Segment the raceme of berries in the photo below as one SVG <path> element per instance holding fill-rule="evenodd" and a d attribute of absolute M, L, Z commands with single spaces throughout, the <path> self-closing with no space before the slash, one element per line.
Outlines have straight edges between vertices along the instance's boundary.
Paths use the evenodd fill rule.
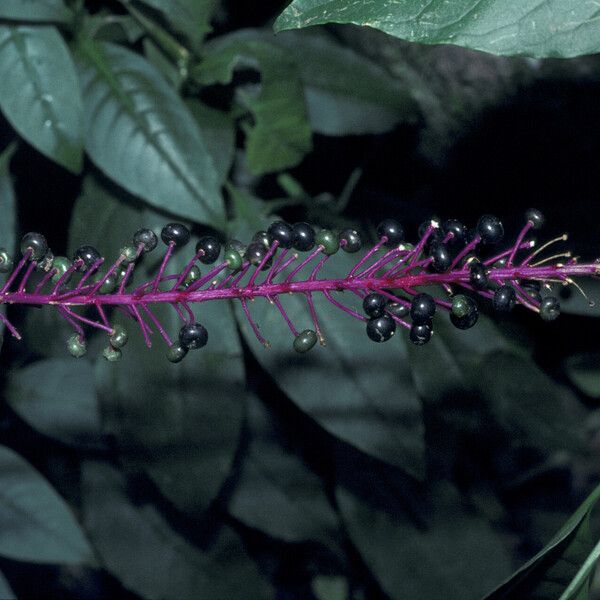
<path fill-rule="evenodd" d="M 151 335 L 157 332 L 167 345 L 166 357 L 174 364 L 184 359 L 191 350 L 200 350 L 209 343 L 210 324 L 202 321 L 202 302 L 226 300 L 238 301 L 252 330 L 264 347 L 270 347 L 252 316 L 250 301 L 259 298 L 269 302 L 293 335 L 291 346 L 299 353 L 309 352 L 318 342 L 325 346 L 325 338 L 313 300 L 317 294 L 352 318 L 362 321 L 367 338 L 381 344 L 391 339 L 400 328 L 408 330 L 408 340 L 419 346 L 431 340 L 436 320 L 446 317 L 457 329 L 466 330 L 476 325 L 482 303 L 489 303 L 497 313 L 507 313 L 519 305 L 539 314 L 545 322 L 558 318 L 561 309 L 554 290 L 557 286 L 571 285 L 582 291 L 573 278 L 584 276 L 600 277 L 600 260 L 582 263 L 568 251 L 552 253 L 551 247 L 567 240 L 566 234 L 539 245 L 527 234 L 542 227 L 545 219 L 537 209 L 526 211 L 526 222 L 513 243 L 499 249 L 505 231 L 498 217 L 484 215 L 472 230 L 454 218 L 441 223 L 436 218 L 420 226 L 417 244 L 406 243 L 404 227 L 393 219 L 386 219 L 377 227 L 378 241 L 360 254 L 364 241 L 354 228 L 338 232 L 316 228 L 307 223 L 274 222 L 266 231 L 258 231 L 247 245 L 235 239 L 223 244 L 214 236 L 205 236 L 199 239 L 193 255 L 181 272 L 171 273 L 172 252 L 189 244 L 191 236 L 187 226 L 169 222 L 159 234 L 141 227 L 121 249 L 117 260 L 107 267 L 99 250 L 87 244 L 77 249 L 72 259 L 53 255 L 43 235 L 29 232 L 22 238 L 19 258 L 0 248 L 0 272 L 8 276 L 0 286 L 0 304 L 43 305 L 55 308 L 74 330 L 66 342 L 69 353 L 79 358 L 87 352 L 86 332 L 99 329 L 108 336 L 103 355 L 109 362 L 120 359 L 130 335 L 124 326 L 110 323 L 113 309 L 118 308 L 139 326 L 147 346 L 151 346 Z M 146 254 L 157 251 L 161 239 L 163 255 L 155 275 L 134 288 L 130 284 L 134 271 Z M 306 299 L 311 322 L 294 324 L 279 299 L 282 294 L 295 294 Z M 327 278 L 327 265 L 340 250 L 356 257 L 352 267 L 343 278 Z M 179 332 L 167 332 L 152 309 L 160 303 L 172 306 L 181 321 Z M 2 312 L 0 318 L 11 334 L 20 340 L 20 333 Z"/>

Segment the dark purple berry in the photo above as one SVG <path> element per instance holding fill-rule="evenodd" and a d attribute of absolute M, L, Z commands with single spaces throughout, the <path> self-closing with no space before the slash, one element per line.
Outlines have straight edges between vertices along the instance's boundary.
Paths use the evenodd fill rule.
<path fill-rule="evenodd" d="M 208 340 L 208 332 L 201 324 L 197 323 L 189 324 L 182 327 L 179 333 L 179 341 L 182 346 L 189 349 L 197 349 L 205 346 Z"/>
<path fill-rule="evenodd" d="M 75 253 L 74 257 L 74 261 L 79 259 L 83 261 L 83 265 L 78 268 L 78 270 L 83 271 L 90 267 L 97 261 L 101 258 L 101 256 L 97 249 L 92 246 L 86 245 L 78 248 Z"/>
<path fill-rule="evenodd" d="M 315 238 L 316 236 L 315 231 L 312 226 L 304 222 L 300 222 L 293 225 L 293 248 L 299 251 L 308 251 L 313 249 L 315 245 Z"/>
<path fill-rule="evenodd" d="M 172 244 L 176 247 L 181 247 L 187 244 L 190 239 L 190 231 L 186 226 L 180 223 L 170 223 L 163 227 L 161 234 L 161 240 L 167 245 Z"/>
<path fill-rule="evenodd" d="M 146 253 L 153 251 L 156 247 L 158 243 L 158 239 L 155 233 L 150 229 L 146 228 L 142 228 L 135 232 L 133 238 L 133 242 L 136 247 L 143 246 L 142 252 Z"/>
<path fill-rule="evenodd" d="M 267 232 L 271 243 L 277 241 L 280 247 L 285 248 L 291 248 L 294 242 L 294 231 L 290 225 L 282 221 L 277 221 L 270 225 Z"/>
<path fill-rule="evenodd" d="M 441 273 L 445 272 L 449 269 L 452 262 L 451 256 L 447 246 L 441 242 L 435 242 L 430 246 L 429 255 L 433 260 L 432 265 L 434 270 Z"/>
<path fill-rule="evenodd" d="M 428 294 L 424 293 L 420 293 L 412 299 L 410 311 L 410 315 L 414 323 L 428 323 L 434 315 L 436 310 L 436 305 L 434 299 Z"/>
<path fill-rule="evenodd" d="M 383 239 L 384 235 L 387 239 L 384 246 L 392 248 L 404 240 L 404 230 L 401 224 L 397 221 L 393 219 L 385 219 L 378 225 L 377 230 L 378 237 Z"/>
<path fill-rule="evenodd" d="M 536 301 L 541 303 L 542 299 L 541 293 L 541 285 L 539 281 L 531 280 L 532 281 L 527 281 L 522 284 L 522 287 L 529 297 Z"/>
<path fill-rule="evenodd" d="M 455 219 L 450 219 L 445 221 L 442 227 L 442 230 L 445 236 L 452 233 L 452 237 L 448 242 L 448 244 L 454 246 L 464 242 L 466 235 L 466 226 L 459 221 Z"/>
<path fill-rule="evenodd" d="M 545 321 L 552 321 L 556 319 L 560 314 L 560 306 L 559 302 L 556 297 L 552 296 L 546 296 L 542 301 L 540 305 L 540 314 L 541 318 Z"/>
<path fill-rule="evenodd" d="M 489 279 L 486 268 L 481 262 L 477 261 L 472 261 L 469 268 L 470 273 L 469 278 L 470 283 L 475 289 L 480 290 L 486 290 L 489 284 Z"/>
<path fill-rule="evenodd" d="M 493 299 L 493 305 L 496 310 L 500 312 L 508 312 L 512 310 L 516 302 L 516 294 L 514 288 L 507 284 L 505 284 L 498 288 L 494 294 Z"/>
<path fill-rule="evenodd" d="M 396 328 L 396 323 L 392 318 L 386 315 L 381 315 L 383 316 L 374 317 L 368 320 L 366 328 L 367 334 L 370 339 L 378 343 L 387 341 L 394 335 Z"/>
<path fill-rule="evenodd" d="M 22 237 L 20 248 L 23 255 L 27 250 L 31 250 L 31 254 L 30 259 L 34 261 L 38 261 L 44 258 L 48 250 L 48 245 L 46 239 L 42 234 L 34 232 L 29 232 Z"/>
<path fill-rule="evenodd" d="M 258 267 L 261 263 L 267 254 L 269 249 L 259 242 L 251 242 L 247 248 L 244 257 L 247 260 L 254 266 Z M 263 266 L 263 270 L 269 267 L 268 262 Z"/>
<path fill-rule="evenodd" d="M 362 241 L 360 235 L 356 230 L 349 228 L 342 230 L 339 236 L 340 244 L 343 251 L 347 253 L 354 253 L 360 250 L 362 246 Z"/>
<path fill-rule="evenodd" d="M 491 245 L 499 243 L 502 239 L 504 235 L 504 230 L 501 221 L 496 217 L 492 215 L 483 215 L 479 220 L 477 226 L 477 232 L 484 244 L 489 244 Z"/>
<path fill-rule="evenodd" d="M 408 305 L 402 303 L 389 300 L 386 304 L 385 311 L 390 314 L 397 317 L 402 318 L 406 317 L 409 313 L 410 309 Z"/>
<path fill-rule="evenodd" d="M 531 223 L 533 229 L 538 230 L 543 227 L 545 222 L 545 218 L 543 214 L 539 210 L 531 208 L 526 211 L 525 216 L 527 221 Z"/>
<path fill-rule="evenodd" d="M 266 231 L 261 230 L 257 232 L 256 232 L 252 238 L 253 243 L 254 242 L 258 242 L 268 248 L 270 247 L 270 242 L 268 234 Z"/>
<path fill-rule="evenodd" d="M 199 256 L 199 261 L 204 264 L 213 264 L 219 257 L 221 250 L 221 245 L 218 239 L 213 236 L 208 235 L 200 238 L 196 246 L 196 253 L 203 252 L 203 254 Z"/>
<path fill-rule="evenodd" d="M 416 345 L 423 345 L 430 341 L 432 334 L 432 329 L 431 322 L 426 322 L 424 323 L 413 323 L 410 330 L 409 338 L 412 343 Z"/>
<path fill-rule="evenodd" d="M 363 309 L 366 314 L 370 317 L 378 317 L 383 315 L 385 307 L 387 302 L 385 298 L 380 294 L 376 293 L 369 293 L 363 300 Z"/>

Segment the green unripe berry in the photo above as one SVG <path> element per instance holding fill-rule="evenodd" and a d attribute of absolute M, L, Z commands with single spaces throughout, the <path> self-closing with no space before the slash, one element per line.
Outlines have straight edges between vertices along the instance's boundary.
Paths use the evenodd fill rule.
<path fill-rule="evenodd" d="M 51 278 L 52 282 L 57 283 L 72 265 L 72 261 L 67 258 L 63 256 L 58 256 L 53 259 L 52 268 L 56 269 L 56 273 Z M 63 283 L 67 283 L 71 278 L 70 274 L 66 279 L 63 280 Z"/>
<path fill-rule="evenodd" d="M 14 263 L 12 258 L 5 248 L 0 248 L 0 273 L 6 273 L 12 271 Z"/>
<path fill-rule="evenodd" d="M 181 362 L 188 352 L 188 348 L 179 343 L 176 343 L 168 348 L 166 355 L 168 360 L 173 363 L 177 363 Z"/>
<path fill-rule="evenodd" d="M 331 231 L 326 229 L 322 229 L 316 236 L 316 246 L 323 246 L 323 253 L 329 256 L 335 254 L 339 249 L 339 239 L 338 235 Z"/>
<path fill-rule="evenodd" d="M 117 348 L 121 348 L 125 346 L 128 340 L 128 334 L 126 329 L 118 324 L 113 327 L 113 333 L 110 335 L 109 340 L 112 347 Z"/>
<path fill-rule="evenodd" d="M 314 347 L 317 341 L 317 335 L 315 331 L 307 329 L 298 334 L 293 343 L 294 350 L 299 353 L 305 353 Z"/>
<path fill-rule="evenodd" d="M 130 245 L 128 245 L 120 249 L 120 255 L 124 258 L 123 263 L 128 264 L 134 262 L 137 258 L 137 247 Z"/>
<path fill-rule="evenodd" d="M 122 358 L 122 353 L 120 349 L 116 348 L 109 344 L 103 351 L 103 356 L 107 361 L 112 362 L 116 362 Z"/>
<path fill-rule="evenodd" d="M 194 265 L 189 272 L 185 278 L 183 283 L 186 287 L 190 285 L 196 281 L 201 278 L 201 271 L 198 266 Z"/>
<path fill-rule="evenodd" d="M 68 338 L 67 343 L 67 348 L 69 352 L 73 357 L 77 358 L 81 358 L 86 354 L 87 350 L 87 344 L 85 338 L 80 338 L 78 334 L 73 334 Z"/>
<path fill-rule="evenodd" d="M 224 259 L 227 263 L 229 270 L 236 271 L 240 269 L 242 265 L 242 258 L 239 252 L 232 248 L 226 248 L 224 255 Z"/>

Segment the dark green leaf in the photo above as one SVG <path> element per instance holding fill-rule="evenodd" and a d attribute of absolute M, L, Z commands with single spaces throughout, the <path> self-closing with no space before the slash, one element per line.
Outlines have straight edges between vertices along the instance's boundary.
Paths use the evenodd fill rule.
<path fill-rule="evenodd" d="M 294 0 L 275 21 L 277 31 L 329 23 L 347 23 L 372 27 L 406 40 L 430 44 L 448 43 L 502 55 L 525 55 L 537 57 L 569 57 L 600 52 L 600 28 L 598 24 L 598 7 L 593 3 L 583 3 L 578 0 L 562 0 L 558 2 L 548 2 L 544 0 L 494 0 L 482 3 L 478 0 L 436 0 L 428 2 L 421 0 L 374 0 L 368 3 L 349 0 Z"/>
<path fill-rule="evenodd" d="M 224 214 L 217 173 L 203 137 L 190 113 L 180 98 L 159 73 L 142 57 L 114 44 L 86 42 L 80 49 L 79 66 L 85 111 L 85 146 L 93 161 L 110 177 L 130 192 L 139 196 L 153 206 L 190 219 L 222 228 Z"/>
<path fill-rule="evenodd" d="M 196 47 L 199 47 L 205 35 L 211 31 L 210 22 L 220 0 L 140 0 L 145 4 L 159 11 L 176 32 L 181 33 Z"/>
<path fill-rule="evenodd" d="M 365 325 L 356 321 L 320 297 L 315 295 L 316 306 L 327 344 L 324 348 L 316 347 L 306 355 L 297 355 L 292 348 L 293 339 L 277 308 L 261 298 L 250 305 L 250 310 L 265 336 L 272 344 L 273 348 L 267 351 L 257 341 L 239 307 L 235 309 L 243 334 L 258 360 L 290 398 L 329 432 L 369 454 L 403 469 L 417 477 L 422 477 L 424 469 L 424 446 L 421 407 L 411 378 L 405 342 L 400 334 L 386 344 L 374 344 L 365 335 Z M 287 313 L 299 330 L 313 327 L 305 299 L 294 296 L 280 297 Z M 356 261 L 341 253 L 331 259 L 331 267 L 324 268 L 322 277 L 342 277 Z M 340 297 L 342 303 L 353 304 L 353 298 Z"/>
<path fill-rule="evenodd" d="M 489 354 L 481 364 L 479 388 L 488 400 L 492 413 L 500 424 L 511 432 L 514 439 L 545 451 L 551 450 L 580 449 L 583 443 L 581 425 L 582 419 L 582 409 L 576 398 L 566 387 L 558 385 L 540 370 L 532 361 L 502 351 Z"/>
<path fill-rule="evenodd" d="M 585 394 L 596 399 L 600 398 L 600 353 L 582 353 L 569 357 L 565 364 L 565 369 L 568 376 L 576 387 Z"/>
<path fill-rule="evenodd" d="M 311 135 L 301 82 L 296 66 L 283 48 L 258 40 L 239 40 L 234 37 L 219 39 L 208 49 L 204 59 L 194 71 L 194 75 L 199 82 L 207 85 L 230 82 L 236 66 L 249 66 L 261 71 L 261 86 L 249 86 L 238 89 L 238 102 L 253 115 L 253 124 L 245 123 L 247 158 L 249 170 L 256 175 L 283 170 L 297 165 L 312 148 Z"/>
<path fill-rule="evenodd" d="M 0 446 L 0 527 L 2 531 L 0 538 L 0 555 L 17 560 L 37 562 L 75 564 L 92 563 L 92 552 L 77 522 L 64 501 L 40 474 L 35 470 L 21 457 L 6 446 Z"/>
<path fill-rule="evenodd" d="M 101 447 L 101 422 L 94 384 L 94 371 L 91 363 L 87 359 L 76 361 L 71 357 L 62 359 L 42 360 L 11 373 L 6 394 L 7 399 L 14 410 L 33 427 L 41 432 L 62 442 L 80 447 Z"/>
<path fill-rule="evenodd" d="M 193 546 L 172 529 L 168 523 L 152 505 L 146 504 L 135 505 L 127 498 L 125 481 L 122 475 L 108 465 L 88 461 L 83 464 L 83 506 L 84 522 L 95 547 L 105 566 L 124 586 L 144 598 L 170 600 L 195 600 L 199 598 L 267 598 L 271 596 L 267 582 L 262 579 L 255 566 L 248 557 L 239 539 L 229 527 L 223 525 L 213 542 L 208 541 L 204 552 Z"/>
<path fill-rule="evenodd" d="M 6 248 L 10 253 L 14 252 L 16 240 L 16 202 L 12 179 L 9 171 L 10 161 L 16 150 L 16 143 L 11 143 L 0 156 L 0 206 L 2 206 L 2 219 L 0 219 L 0 247 Z M 1 348 L 4 325 L 0 322 L 0 346 Z M 0 306 L 1 313 L 5 315 L 5 305 Z"/>
<path fill-rule="evenodd" d="M 76 173 L 81 170 L 83 157 L 82 104 L 76 72 L 68 48 L 56 28 L 49 26 L 41 27 L 0 25 L 0 77 L 2 81 L 0 88 L 0 107 L 13 128 L 38 150 L 59 164 Z"/>
<path fill-rule="evenodd" d="M 427 495 L 431 505 L 426 525 L 418 527 L 402 512 L 399 501 L 394 512 L 370 505 L 341 487 L 336 488 L 336 496 L 344 522 L 352 541 L 386 593 L 394 600 L 441 598 L 448 600 L 466 600 L 478 598 L 510 571 L 510 559 L 498 536 L 485 521 L 461 507 L 459 494 L 449 484 L 440 484 Z"/>
<path fill-rule="evenodd" d="M 249 404 L 249 414 L 250 442 L 244 459 L 240 478 L 230 498 L 229 507 L 231 514 L 244 523 L 267 533 L 271 536 L 290 542 L 297 542 L 310 540 L 319 541 L 327 545 L 331 543 L 338 526 L 338 520 L 324 492 L 323 481 L 306 466 L 299 457 L 282 445 L 281 435 L 263 405 L 255 397 L 251 397 Z"/>
<path fill-rule="evenodd" d="M 592 549 L 589 526 L 589 514 L 600 498 L 600 485 L 594 490 L 545 547 L 488 596 L 484 600 L 495 600 L 526 597 L 533 597 L 545 600 L 553 600 L 562 594 L 585 562 Z M 573 599 L 578 596 L 566 596 Z M 588 597 L 582 595 L 579 600 Z"/>
<path fill-rule="evenodd" d="M 0 19 L 39 22 L 68 22 L 73 18 L 73 14 L 67 8 L 62 0 L 3 0 L 0 6 Z"/>

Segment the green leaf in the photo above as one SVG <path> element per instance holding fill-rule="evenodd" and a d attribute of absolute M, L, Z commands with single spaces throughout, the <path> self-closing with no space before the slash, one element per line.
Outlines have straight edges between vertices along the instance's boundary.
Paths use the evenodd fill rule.
<path fill-rule="evenodd" d="M 127 588 L 144 598 L 170 600 L 195 600 L 199 598 L 272 598 L 269 587 L 247 555 L 238 537 L 229 527 L 222 525 L 214 540 L 207 539 L 204 552 L 193 546 L 172 529 L 168 523 L 152 505 L 145 503 L 133 504 L 126 495 L 126 482 L 120 473 L 104 463 L 87 461 L 83 463 L 82 486 L 84 524 L 106 569 Z"/>
<path fill-rule="evenodd" d="M 234 38 L 219 39 L 206 51 L 205 58 L 194 71 L 194 77 L 202 84 L 228 83 L 231 79 L 235 68 L 241 65 L 261 70 L 261 85 L 237 89 L 238 102 L 252 114 L 253 122 L 242 125 L 245 132 L 248 167 L 253 174 L 258 175 L 283 170 L 297 165 L 312 148 L 311 134 L 301 81 L 295 65 L 285 50 L 274 45 L 256 40 L 238 40 Z"/>
<path fill-rule="evenodd" d="M 87 152 L 99 168 L 120 185 L 153 206 L 192 220 L 222 227 L 224 212 L 217 172 L 202 135 L 184 103 L 156 69 L 142 57 L 128 50 L 109 43 L 95 43 L 87 41 L 80 47 L 78 64 L 81 81 L 85 112 L 85 142 Z"/>
<path fill-rule="evenodd" d="M 77 522 L 64 501 L 40 474 L 20 456 L 6 446 L 0 446 L 0 527 L 2 531 L 0 538 L 0 555 L 16 560 L 31 562 L 78 564 L 92 564 L 92 552 Z"/>
<path fill-rule="evenodd" d="M 293 338 L 277 309 L 266 300 L 260 299 L 250 304 L 250 311 L 273 348 L 267 351 L 257 341 L 239 306 L 235 308 L 242 332 L 257 359 L 294 403 L 332 434 L 373 456 L 401 468 L 416 477 L 422 477 L 424 472 L 424 446 L 421 407 L 411 377 L 405 343 L 401 334 L 387 344 L 372 344 L 365 335 L 364 324 L 356 321 L 315 294 L 316 310 L 323 328 L 327 344 L 324 348 L 316 347 L 306 355 L 297 355 L 292 348 Z M 280 298 L 288 315 L 299 331 L 313 327 L 305 299 L 295 295 Z M 343 277 L 357 260 L 339 252 L 322 271 L 321 277 Z M 338 297 L 341 302 L 353 305 L 352 298 Z"/>
<path fill-rule="evenodd" d="M 568 358 L 565 364 L 565 370 L 572 383 L 581 391 L 587 395 L 595 399 L 600 399 L 600 353 L 581 353 Z"/>
<path fill-rule="evenodd" d="M 422 0 L 375 0 L 367 3 L 348 0 L 294 0 L 277 19 L 274 26 L 276 31 L 330 23 L 345 23 L 372 27 L 405 40 L 429 44 L 453 44 L 501 55 L 524 55 L 536 57 L 569 57 L 600 52 L 600 28 L 598 24 L 598 7 L 592 3 L 583 3 L 578 0 L 547 1 L 543 0 L 492 0 L 482 4 L 479 0 L 455 0 L 448 2 L 441 0 L 426 2 Z"/>
<path fill-rule="evenodd" d="M 120 362 L 111 364 L 100 358 L 96 365 L 96 385 L 106 431 L 114 436 L 123 461 L 133 470 L 146 472 L 162 492 L 179 509 L 195 514 L 201 513 L 218 493 L 231 468 L 239 440 L 245 403 L 244 371 L 234 319 L 226 303 L 212 302 L 203 306 L 199 319 L 209 330 L 210 344 L 200 351 L 192 351 L 182 364 L 174 365 L 166 360 L 166 343 L 156 334 L 153 338 L 153 347 L 148 350 L 134 321 L 124 322 L 131 335 Z M 116 199 L 90 178 L 75 206 L 70 233 L 70 246 L 87 243 L 115 254 L 136 229 L 145 226 L 159 232 L 165 221 L 164 216 L 152 210 L 140 208 Z M 169 305 L 152 309 L 171 337 L 175 340 L 181 325 L 176 313 Z M 138 275 L 146 278 L 155 273 L 160 256 L 149 255 L 147 261 L 136 268 Z M 190 257 L 189 248 L 174 257 L 166 272 L 179 272 Z"/>
<path fill-rule="evenodd" d="M 330 546 L 338 526 L 338 519 L 325 494 L 323 481 L 307 467 L 297 455 L 284 447 L 281 436 L 269 414 L 257 398 L 251 396 L 249 404 L 250 443 L 243 461 L 240 478 L 229 500 L 229 512 L 243 523 L 267 533 L 271 536 L 289 542 L 318 541 Z"/>
<path fill-rule="evenodd" d="M 477 599 L 510 571 L 510 558 L 500 541 L 499 537 L 485 521 L 461 507 L 459 494 L 448 484 L 440 484 L 428 492 L 428 513 L 426 523 L 419 527 L 399 508 L 406 499 L 396 499 L 394 511 L 381 506 L 373 506 L 341 487 L 336 487 L 336 498 L 351 540 L 384 590 L 393 600 L 438 598 L 461 600 Z"/>
<path fill-rule="evenodd" d="M 598 485 L 544 548 L 490 594 L 484 600 L 496 600 L 512 598 L 531 597 L 550 600 L 561 597 L 582 566 L 589 573 L 586 563 L 592 549 L 589 524 L 590 513 L 600 498 L 600 487 Z M 580 597 L 569 595 L 563 597 L 581 600 L 588 597 L 585 595 Z M 584 578 L 579 578 L 577 584 Z"/>
<path fill-rule="evenodd" d="M 0 6 L 0 19 L 40 22 L 68 22 L 73 18 L 73 14 L 64 4 L 63 0 L 3 0 Z"/>
<path fill-rule="evenodd" d="M 76 72 L 69 50 L 56 28 L 49 26 L 20 26 L 0 25 L 0 77 L 3 83 L 0 87 L 0 108 L 8 120 L 18 133 L 43 154 L 74 173 L 80 172 L 83 162 L 82 104 Z"/>
<path fill-rule="evenodd" d="M 576 397 L 567 388 L 556 383 L 541 371 L 532 361 L 502 351 L 489 354 L 481 364 L 479 388 L 488 400 L 492 413 L 500 425 L 509 430 L 515 441 L 538 448 L 543 451 L 581 449 L 583 445 L 583 433 L 581 427 L 583 411 Z"/>
<path fill-rule="evenodd" d="M 102 447 L 100 414 L 94 386 L 94 372 L 92 364 L 84 359 L 76 362 L 70 358 L 42 360 L 15 371 L 10 374 L 6 397 L 13 409 L 26 421 L 37 430 L 64 443 L 78 447 L 95 448 Z"/>
<path fill-rule="evenodd" d="M 176 32 L 183 34 L 196 48 L 199 48 L 205 35 L 211 31 L 210 21 L 221 0 L 140 0 L 145 4 L 159 11 Z"/>
<path fill-rule="evenodd" d="M 11 176 L 9 169 L 11 160 L 17 148 L 16 143 L 11 143 L 0 155 L 0 206 L 2 206 L 2 219 L 0 219 L 0 247 L 6 248 L 10 253 L 14 253 L 16 242 L 16 202 L 15 193 Z M 2 345 L 4 324 L 0 322 L 0 349 Z M 5 307 L 3 304 L 0 308 L 1 314 L 5 314 Z"/>

